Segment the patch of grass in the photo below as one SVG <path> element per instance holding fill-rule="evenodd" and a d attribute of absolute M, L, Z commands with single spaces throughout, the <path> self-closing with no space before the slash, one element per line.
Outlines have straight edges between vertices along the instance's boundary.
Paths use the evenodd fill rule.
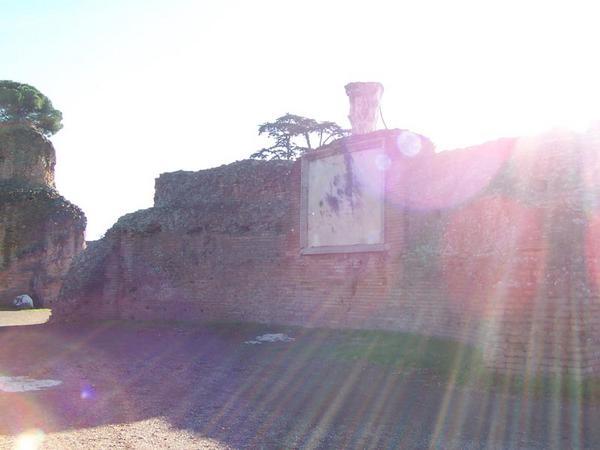
<path fill-rule="evenodd" d="M 522 396 L 539 397 L 543 396 L 589 402 L 600 402 L 600 378 L 571 375 L 508 375 L 494 372 L 486 368 L 482 352 L 474 347 L 451 340 L 424 336 L 415 334 L 374 331 L 339 331 L 326 347 L 324 355 L 337 359 L 367 362 L 395 368 L 400 370 L 415 369 L 423 379 L 433 378 L 439 384 L 466 387 Z"/>
<path fill-rule="evenodd" d="M 521 396 L 542 397 L 542 396 L 560 399 L 567 399 L 578 402 L 595 403 L 600 403 L 600 378 L 596 377 L 584 377 L 573 375 L 505 375 L 497 373 L 491 373 L 488 377 L 479 379 L 477 381 L 479 387 Z"/>
<path fill-rule="evenodd" d="M 426 336 L 410 333 L 363 330 L 310 329 L 297 327 L 251 323 L 218 322 L 209 325 L 213 331 L 225 337 L 246 340 L 265 333 L 284 333 L 297 338 L 296 344 L 288 347 L 288 351 L 302 354 L 307 347 L 314 347 L 313 357 L 349 362 L 381 365 L 384 369 L 409 374 L 414 371 L 416 377 L 425 381 L 431 381 L 438 385 L 464 387 L 522 396 L 539 397 L 543 396 L 589 402 L 600 402 L 600 378 L 584 378 L 575 376 L 539 375 L 508 375 L 494 372 L 486 368 L 481 350 L 453 340 Z"/>
<path fill-rule="evenodd" d="M 335 360 L 376 364 L 397 369 L 418 369 L 445 379 L 452 377 L 458 380 L 465 380 L 485 372 L 482 353 L 476 348 L 451 340 L 431 337 L 415 334 L 383 331 L 322 329 L 243 322 L 213 322 L 208 325 L 214 332 L 229 338 L 249 339 L 265 333 L 284 333 L 297 338 L 296 344 L 289 348 L 290 352 L 302 352 L 303 348 L 311 347 L 314 357 Z"/>
<path fill-rule="evenodd" d="M 481 373 L 485 371 L 481 352 L 473 347 L 450 340 L 408 333 L 401 333 L 377 331 L 356 331 L 341 331 L 339 337 L 332 341 L 336 343 L 327 350 L 331 357 L 355 361 L 360 360 L 377 364 L 402 368 L 420 369 L 445 378 L 453 377 L 459 379 L 465 379 L 469 375 Z"/>

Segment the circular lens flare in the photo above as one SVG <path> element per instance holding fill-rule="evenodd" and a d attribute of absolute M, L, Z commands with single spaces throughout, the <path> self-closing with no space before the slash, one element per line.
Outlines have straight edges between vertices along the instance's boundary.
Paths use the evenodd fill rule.
<path fill-rule="evenodd" d="M 378 154 L 375 159 L 375 165 L 378 170 L 384 172 L 389 169 L 389 168 L 391 164 L 391 159 L 385 154 Z"/>
<path fill-rule="evenodd" d="M 404 155 L 408 157 L 413 157 L 417 155 L 421 152 L 422 145 L 421 138 L 417 135 L 411 132 L 406 131 L 399 135 L 396 139 L 396 144 L 399 151 Z"/>
<path fill-rule="evenodd" d="M 16 437 L 15 442 L 14 450 L 35 450 L 40 449 L 42 445 L 45 437 L 45 433 L 39 429 L 35 429 L 24 432 L 20 434 Z"/>
<path fill-rule="evenodd" d="M 96 395 L 96 391 L 94 386 L 90 384 L 85 384 L 82 388 L 80 394 L 80 398 L 83 400 L 89 400 L 94 399 Z"/>

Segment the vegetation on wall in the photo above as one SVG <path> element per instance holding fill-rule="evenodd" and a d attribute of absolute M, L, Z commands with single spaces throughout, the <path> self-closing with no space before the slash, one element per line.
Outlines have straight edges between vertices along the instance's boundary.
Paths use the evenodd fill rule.
<path fill-rule="evenodd" d="M 54 108 L 51 102 L 47 97 L 34 87 L 27 84 L 6 80 L 0 81 L 0 124 L 21 123 L 29 124 L 35 127 L 47 137 L 51 136 L 57 132 L 62 128 L 62 113 L 58 110 Z"/>
<path fill-rule="evenodd" d="M 254 159 L 281 160 L 294 160 L 306 152 L 321 147 L 334 140 L 345 136 L 350 132 L 332 121 L 319 122 L 313 119 L 287 113 L 274 121 L 265 123 L 259 126 L 259 135 L 265 134 L 274 141 L 273 145 L 253 153 L 250 158 Z"/>

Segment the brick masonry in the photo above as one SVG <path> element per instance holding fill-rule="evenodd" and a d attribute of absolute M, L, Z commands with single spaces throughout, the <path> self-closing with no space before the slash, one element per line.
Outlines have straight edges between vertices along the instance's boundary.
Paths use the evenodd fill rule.
<path fill-rule="evenodd" d="M 122 217 L 102 240 L 92 243 L 70 270 L 54 315 L 66 319 L 96 318 L 257 321 L 312 326 L 388 329 L 450 337 L 483 347 L 489 366 L 507 372 L 573 372 L 581 374 L 600 373 L 600 301 L 600 216 L 599 212 L 600 140 L 594 131 L 582 134 L 556 131 L 532 138 L 503 139 L 471 148 L 437 153 L 426 151 L 412 157 L 403 156 L 393 145 L 399 129 L 345 139 L 366 140 L 385 137 L 391 164 L 386 173 L 385 230 L 387 250 L 379 253 L 300 255 L 300 163 L 244 161 L 204 171 L 163 174 L 156 181 L 155 207 Z M 332 144 L 342 148 L 345 140 Z"/>
<path fill-rule="evenodd" d="M 58 295 L 72 259 L 83 250 L 84 243 L 85 217 L 80 209 L 63 198 L 54 188 L 55 151 L 50 141 L 33 128 L 23 125 L 4 125 L 0 130 L 0 306 L 8 306 L 17 295 L 29 293 L 37 306 L 52 307 Z"/>

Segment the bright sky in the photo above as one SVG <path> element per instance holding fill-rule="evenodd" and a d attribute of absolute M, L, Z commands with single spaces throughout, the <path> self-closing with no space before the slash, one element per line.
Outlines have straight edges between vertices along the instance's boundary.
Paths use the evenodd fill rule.
<path fill-rule="evenodd" d="M 122 215 L 152 205 L 154 178 L 164 171 L 204 169 L 244 158 L 267 143 L 257 136 L 257 125 L 288 112 L 347 125 L 348 102 L 343 87 L 348 81 L 381 81 L 385 88 L 381 106 L 388 127 L 406 128 L 427 135 L 442 149 L 461 147 L 504 136 L 534 133 L 555 125 L 578 126 L 600 118 L 600 28 L 597 24 L 599 12 L 593 2 L 561 1 L 430 1 L 222 0 L 0 0 L 0 78 L 30 83 L 45 93 L 64 114 L 64 128 L 53 139 L 57 152 L 57 185 L 62 194 L 84 209 L 89 221 L 87 239 L 96 239 Z"/>

